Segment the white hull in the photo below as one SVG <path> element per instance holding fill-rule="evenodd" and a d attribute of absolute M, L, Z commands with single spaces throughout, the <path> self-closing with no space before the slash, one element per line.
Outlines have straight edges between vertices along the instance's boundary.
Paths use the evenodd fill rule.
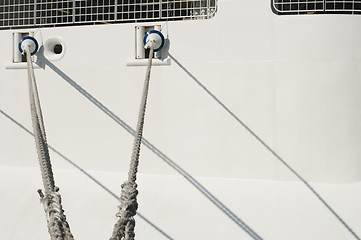
<path fill-rule="evenodd" d="M 361 44 L 361 16 L 329 15 L 278 16 L 271 12 L 269 1 L 224 1 L 219 1 L 216 16 L 208 20 L 196 21 L 159 22 L 170 43 L 162 54 L 169 58 L 170 65 L 153 66 L 144 133 L 145 140 L 141 152 L 138 183 L 139 187 L 139 214 L 136 227 L 136 239 L 356 239 L 319 200 L 281 161 L 285 161 L 311 184 L 357 235 L 361 235 L 361 160 Z M 75 239 L 106 239 L 110 237 L 118 204 L 114 195 L 118 195 L 128 169 L 145 70 L 145 66 L 128 66 L 135 62 L 135 24 L 102 25 L 33 29 L 39 43 L 49 37 L 59 36 L 64 40 L 66 47 L 64 57 L 60 61 L 48 62 L 35 71 L 39 90 L 56 183 L 62 195 L 64 208 Z M 0 209 L 1 213 L 0 230 L 3 239 L 49 239 L 44 214 L 36 190 L 42 186 L 31 127 L 26 69 L 12 69 L 12 34 L 18 30 L 7 30 L 1 32 L 0 102 L 0 132 L 1 160 Z"/>

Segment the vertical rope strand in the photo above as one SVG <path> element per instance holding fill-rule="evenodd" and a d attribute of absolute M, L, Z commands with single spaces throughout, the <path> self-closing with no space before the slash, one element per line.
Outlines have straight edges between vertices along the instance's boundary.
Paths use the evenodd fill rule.
<path fill-rule="evenodd" d="M 148 64 L 144 83 L 143 90 L 139 112 L 137 126 L 134 139 L 133 148 L 128 176 L 128 180 L 121 185 L 121 195 L 120 200 L 119 211 L 116 216 L 119 218 L 117 222 L 114 226 L 112 237 L 111 236 L 110 240 L 134 240 L 135 238 L 134 227 L 135 229 L 135 222 L 134 217 L 138 208 L 137 197 L 138 194 L 136 180 L 136 176 L 138 169 L 140 152 L 140 148 L 142 139 L 143 129 L 145 114 L 147 99 L 149 88 L 150 76 L 152 63 L 152 59 L 154 50 L 154 42 L 151 40 L 149 49 L 150 48 Z"/>
<path fill-rule="evenodd" d="M 66 220 L 66 216 L 64 215 L 64 211 L 61 204 L 61 197 L 58 192 L 59 190 L 55 185 L 47 142 L 43 118 L 40 103 L 31 57 L 30 50 L 27 45 L 24 50 L 26 54 L 27 62 L 29 93 L 30 105 L 33 129 L 36 147 L 39 160 L 40 167 L 45 193 L 45 197 L 40 189 L 39 193 L 45 210 L 48 227 L 48 230 L 52 240 L 73 240 L 73 237 L 70 231 L 70 228 Z"/>

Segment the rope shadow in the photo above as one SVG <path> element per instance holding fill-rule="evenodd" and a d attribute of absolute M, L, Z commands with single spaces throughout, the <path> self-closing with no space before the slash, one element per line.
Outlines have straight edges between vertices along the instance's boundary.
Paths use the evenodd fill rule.
<path fill-rule="evenodd" d="M 143 138 L 141 143 L 145 146 L 182 176 L 197 189 L 221 211 L 255 240 L 262 240 L 262 238 L 250 227 L 228 208 L 193 177 L 172 160 L 160 150 L 150 143 L 147 139 Z M 67 75 L 58 68 L 53 64 L 46 59 L 42 59 L 44 62 L 44 67 L 47 66 L 51 69 L 56 73 L 69 84 L 96 106 L 119 125 L 125 129 L 128 133 L 134 136 L 135 130 L 132 128 L 109 109 L 79 85 Z"/>
<path fill-rule="evenodd" d="M 55 153 L 66 161 L 81 172 L 82 173 L 99 186 L 114 198 L 119 201 L 119 196 L 118 196 L 98 180 L 93 176 L 86 171 L 81 167 L 60 152 L 50 145 L 48 145 L 49 149 L 50 149 Z M 137 216 L 138 216 L 156 230 L 169 240 L 175 240 L 172 238 L 167 234 L 148 219 L 143 215 L 141 213 L 137 212 Z M 12 122 L 25 131 L 25 132 L 34 137 L 34 134 L 28 129 L 9 115 L 2 110 L 0 108 L 0 113 L 3 115 Z"/>
<path fill-rule="evenodd" d="M 358 236 L 351 228 L 335 211 L 305 179 L 293 168 L 278 154 L 250 128 L 236 115 L 220 100 L 203 84 L 176 59 L 172 54 L 168 53 L 168 55 L 178 66 L 180 68 L 197 84 L 215 101 L 233 118 L 249 133 L 278 160 L 298 178 L 302 182 L 306 185 L 306 186 L 320 201 L 337 219 L 354 237 L 356 239 L 361 240 Z"/>

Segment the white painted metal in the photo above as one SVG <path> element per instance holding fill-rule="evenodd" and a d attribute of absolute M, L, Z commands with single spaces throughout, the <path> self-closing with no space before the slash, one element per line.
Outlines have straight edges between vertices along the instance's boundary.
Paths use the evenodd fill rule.
<path fill-rule="evenodd" d="M 64 55 L 66 51 L 66 46 L 65 41 L 61 38 L 63 37 L 56 36 L 52 36 L 45 39 L 43 46 L 45 48 L 43 49 L 44 53 L 44 57 L 48 60 L 53 61 L 59 61 Z M 54 52 L 54 49 L 56 45 L 60 45 L 62 46 L 62 50 L 60 54 L 59 52 L 58 54 Z"/>
<path fill-rule="evenodd" d="M 18 45 L 20 41 L 22 38 L 22 34 L 19 32 L 14 32 L 13 35 L 13 63 L 18 63 L 22 61 L 21 52 L 19 50 Z"/>
<path fill-rule="evenodd" d="M 139 213 L 136 229 L 137 239 L 253 239 L 241 228 L 243 222 L 262 238 L 267 240 L 300 239 L 354 239 L 327 209 L 257 140 L 241 125 L 245 125 L 311 183 L 359 236 L 361 232 L 360 184 L 361 178 L 361 93 L 361 16 L 328 15 L 278 16 L 272 13 L 270 1 L 223 0 L 219 2 L 217 15 L 209 20 L 158 22 L 169 43 L 162 52 L 162 58 L 170 58 L 170 65 L 155 66 L 152 70 L 151 83 L 144 135 L 146 139 L 141 152 L 139 186 L 140 190 Z M 105 239 L 110 236 L 117 204 L 113 194 L 117 195 L 127 172 L 133 138 L 132 133 L 136 122 L 145 66 L 126 66 L 130 58 L 136 61 L 134 51 L 136 23 L 122 24 L 32 29 L 39 43 L 52 36 L 61 36 L 66 43 L 67 51 L 61 60 L 52 62 L 39 55 L 36 60 L 41 69 L 36 69 L 38 84 L 57 185 L 61 188 L 66 213 L 76 239 Z M 26 70 L 5 68 L 5 63 L 12 59 L 12 30 L 0 31 L 0 37 L 6 41 L 0 47 L 0 77 L 0 180 L 0 210 L 2 214 L 0 229 L 3 239 L 48 239 L 46 224 L 36 191 L 41 185 L 33 139 L 29 132 L 31 125 L 26 79 Z M 61 103 L 60 96 L 67 96 Z"/>
<path fill-rule="evenodd" d="M 161 57 L 161 52 L 163 51 L 158 51 L 154 53 L 154 57 L 157 59 L 160 59 Z M 154 30 L 160 31 L 161 33 L 162 29 L 161 25 L 156 25 L 155 27 L 154 25 Z"/>
<path fill-rule="evenodd" d="M 139 59 L 144 59 L 145 57 L 145 52 L 144 47 L 143 40 L 145 33 L 145 27 L 143 26 L 136 26 L 136 58 Z"/>

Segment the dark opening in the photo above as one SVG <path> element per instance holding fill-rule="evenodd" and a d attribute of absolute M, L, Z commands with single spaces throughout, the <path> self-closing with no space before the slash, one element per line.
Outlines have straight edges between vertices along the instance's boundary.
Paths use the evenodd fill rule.
<path fill-rule="evenodd" d="M 25 53 L 21 55 L 21 62 L 27 62 L 27 58 Z"/>
<path fill-rule="evenodd" d="M 55 54 L 61 54 L 62 52 L 62 45 L 61 44 L 57 44 L 53 47 L 55 48 L 53 49 Z"/>
<path fill-rule="evenodd" d="M 145 58 L 148 59 L 149 59 L 149 57 L 150 49 L 148 48 L 146 49 L 145 50 Z M 154 57 L 154 52 L 152 57 L 153 59 Z"/>

